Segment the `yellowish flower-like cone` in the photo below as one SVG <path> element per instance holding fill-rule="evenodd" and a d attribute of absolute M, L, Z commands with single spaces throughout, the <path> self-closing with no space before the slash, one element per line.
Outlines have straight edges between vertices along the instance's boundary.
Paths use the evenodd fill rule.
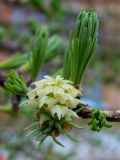
<path fill-rule="evenodd" d="M 59 120 L 62 118 L 71 119 L 72 117 L 77 118 L 77 114 L 73 111 L 71 110 L 74 108 L 78 105 L 80 101 L 76 98 L 79 95 L 81 95 L 81 92 L 75 88 L 72 84 L 73 84 L 71 81 L 65 80 L 60 76 L 58 76 L 55 78 L 53 78 L 49 76 L 45 76 L 44 79 L 33 83 L 35 86 L 35 88 L 30 90 L 27 94 L 28 99 L 28 103 L 31 107 L 31 104 L 37 106 L 37 108 L 42 109 L 44 109 L 51 114 L 52 117 L 57 116 Z"/>

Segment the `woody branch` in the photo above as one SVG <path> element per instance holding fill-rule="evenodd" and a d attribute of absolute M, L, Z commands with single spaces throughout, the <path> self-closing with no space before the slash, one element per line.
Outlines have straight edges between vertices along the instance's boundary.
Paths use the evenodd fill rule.
<path fill-rule="evenodd" d="M 79 112 L 78 115 L 79 117 L 86 118 L 86 119 L 91 117 L 92 115 L 92 107 L 86 104 L 80 103 L 79 104 L 76 109 L 77 110 L 79 109 L 83 110 Z M 113 111 L 105 110 L 101 110 L 103 114 L 104 113 L 105 113 L 108 121 L 115 122 L 120 122 L 120 110 Z M 4 73 L 0 72 L 0 86 L 4 87 L 5 77 L 6 77 Z M 17 104 L 18 106 L 18 101 L 17 99 L 17 103 L 13 104 L 16 105 Z"/>

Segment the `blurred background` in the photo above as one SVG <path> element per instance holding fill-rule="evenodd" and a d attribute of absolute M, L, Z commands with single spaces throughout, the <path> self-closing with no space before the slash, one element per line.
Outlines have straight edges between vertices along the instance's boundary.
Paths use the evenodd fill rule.
<path fill-rule="evenodd" d="M 98 14 L 100 22 L 97 52 L 93 58 L 86 73 L 82 84 L 83 90 L 83 98 L 84 102 L 94 107 L 109 110 L 115 110 L 120 109 L 120 36 L 120 1 L 118 0 L 75 0 L 0 0 L 0 63 L 4 62 L 7 59 L 17 53 L 21 55 L 31 50 L 31 44 L 35 35 L 36 29 L 41 26 L 47 28 L 50 36 L 58 35 L 59 37 L 61 47 L 57 50 L 56 54 L 47 62 L 38 78 L 39 80 L 45 74 L 51 74 L 58 70 L 62 66 L 63 56 L 68 44 L 68 40 L 70 31 L 74 30 L 76 18 L 81 9 L 94 8 Z M 115 123 L 112 129 L 106 129 L 98 133 L 92 132 L 87 124 L 89 120 L 84 120 L 80 119 L 77 123 L 86 127 L 81 131 L 74 130 L 73 133 L 79 140 L 81 144 L 75 144 L 64 137 L 60 137 L 61 142 L 67 147 L 63 148 L 55 145 L 49 138 L 41 147 L 37 148 L 37 144 L 25 135 L 24 128 L 32 122 L 33 113 L 24 109 L 20 110 L 20 114 L 9 113 L 4 109 L 5 105 L 8 106 L 10 102 L 11 95 L 5 92 L 4 89 L 0 88 L 0 160 L 109 160 L 120 160 L 120 124 Z M 4 71 L 3 65 L 0 65 L 0 71 Z"/>

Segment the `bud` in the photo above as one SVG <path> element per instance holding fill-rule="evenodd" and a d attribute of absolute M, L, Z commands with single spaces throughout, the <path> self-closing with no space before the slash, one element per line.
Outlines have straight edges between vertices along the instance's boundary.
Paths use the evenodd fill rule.
<path fill-rule="evenodd" d="M 91 129 L 94 131 L 98 131 L 97 132 L 101 131 L 101 130 L 103 127 L 110 128 L 112 127 L 112 124 L 108 122 L 107 123 L 106 117 L 107 116 L 98 109 L 93 109 L 92 112 L 92 117 L 90 123 L 89 121 L 89 125 L 91 125 Z"/>
<path fill-rule="evenodd" d="M 26 83 L 26 82 L 23 76 L 18 74 L 18 73 L 12 70 L 7 74 L 6 80 L 4 84 L 6 89 L 14 94 L 19 95 L 25 95 L 27 93 L 28 89 Z"/>

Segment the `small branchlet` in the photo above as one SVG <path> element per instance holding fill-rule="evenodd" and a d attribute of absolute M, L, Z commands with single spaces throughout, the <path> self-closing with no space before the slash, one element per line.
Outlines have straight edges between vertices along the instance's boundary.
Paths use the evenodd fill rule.
<path fill-rule="evenodd" d="M 4 85 L 6 89 L 14 94 L 19 95 L 23 95 L 23 96 L 28 92 L 28 88 L 27 87 L 26 82 L 23 76 L 18 74 L 16 71 L 11 70 L 7 75 L 6 79 L 4 83 Z"/>
<path fill-rule="evenodd" d="M 100 131 L 104 127 L 110 128 L 112 125 L 106 121 L 109 120 L 120 120 L 120 112 L 118 111 L 113 114 L 102 111 L 98 109 L 94 109 L 81 103 L 80 98 L 81 94 L 81 90 L 79 86 L 88 63 L 90 60 L 97 46 L 98 20 L 96 12 L 92 10 L 88 11 L 82 10 L 77 19 L 75 33 L 71 35 L 68 49 L 64 59 L 63 73 L 64 79 L 59 75 L 54 78 L 46 75 L 44 79 L 33 83 L 34 87 L 28 90 L 24 77 L 20 75 L 16 72 L 12 70 L 6 76 L 2 75 L 3 79 L 1 79 L 1 85 L 4 85 L 7 90 L 18 96 L 13 97 L 13 106 L 15 111 L 17 111 L 19 103 L 21 96 L 26 95 L 28 99 L 24 104 L 27 103 L 28 107 L 33 107 L 37 112 L 35 116 L 35 123 L 27 128 L 28 135 L 32 137 L 41 144 L 48 136 L 51 136 L 55 143 L 56 143 L 63 147 L 63 145 L 55 138 L 61 134 L 65 135 L 75 142 L 77 142 L 76 138 L 72 136 L 69 132 L 73 128 L 81 129 L 83 127 L 80 127 L 73 122 L 73 118 L 78 118 L 78 116 L 85 118 L 92 118 L 88 125 L 91 125 L 91 129 L 95 131 Z M 45 61 L 51 60 L 57 53 L 60 48 L 60 43 L 59 39 L 55 36 L 48 41 L 48 32 L 44 29 L 41 28 L 37 31 L 35 40 L 32 51 L 30 54 L 30 59 L 27 63 L 30 73 L 30 82 L 34 80 L 37 76 L 41 68 Z M 15 59 L 13 58 L 6 62 L 3 66 L 7 64 L 10 67 Z M 43 4 L 36 0 L 33 4 Z M 54 4 L 58 2 L 53 0 Z M 31 0 L 32 4 L 34 2 Z M 4 83 L 2 82 L 6 79 Z"/>

